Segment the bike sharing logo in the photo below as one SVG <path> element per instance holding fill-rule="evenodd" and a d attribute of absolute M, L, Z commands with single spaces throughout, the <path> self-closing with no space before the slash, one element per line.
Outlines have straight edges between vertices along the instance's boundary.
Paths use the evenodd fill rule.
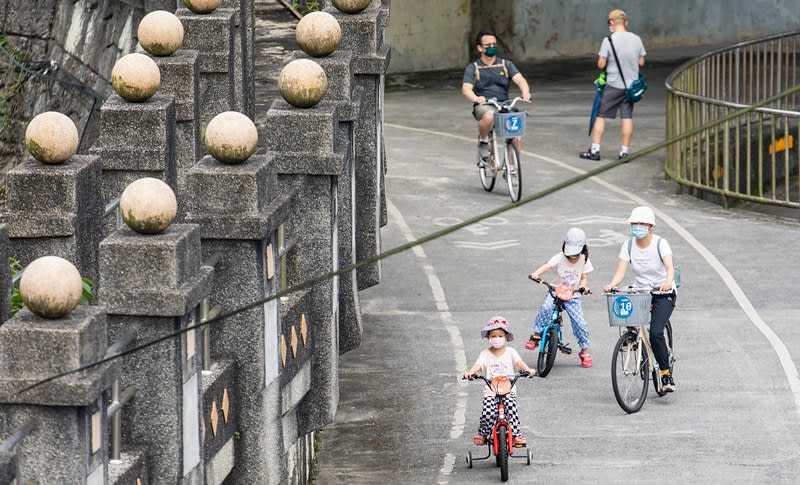
<path fill-rule="evenodd" d="M 627 319 L 632 315 L 633 311 L 633 305 L 630 299 L 624 296 L 620 296 L 615 298 L 612 306 L 612 310 L 614 314 L 617 318 L 623 319 Z"/>
<path fill-rule="evenodd" d="M 510 134 L 515 134 L 521 131 L 522 127 L 521 115 L 514 115 L 508 116 L 505 120 L 505 127 L 506 131 Z"/>

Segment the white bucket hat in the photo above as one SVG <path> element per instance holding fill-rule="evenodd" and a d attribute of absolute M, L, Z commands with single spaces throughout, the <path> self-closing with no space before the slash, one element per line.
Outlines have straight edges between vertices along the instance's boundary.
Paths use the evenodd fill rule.
<path fill-rule="evenodd" d="M 633 209 L 627 222 L 630 223 L 642 223 L 649 224 L 653 226 L 655 225 L 655 218 L 653 210 L 649 207 L 645 206 L 640 206 Z"/>

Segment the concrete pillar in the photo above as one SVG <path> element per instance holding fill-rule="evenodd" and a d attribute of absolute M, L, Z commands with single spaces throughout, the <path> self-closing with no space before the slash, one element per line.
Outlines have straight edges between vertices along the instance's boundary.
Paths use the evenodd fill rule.
<path fill-rule="evenodd" d="M 325 97 L 326 102 L 336 107 L 336 116 L 339 122 L 336 128 L 334 145 L 343 154 L 341 172 L 337 179 L 338 209 L 338 239 L 339 267 L 345 267 L 356 263 L 356 222 L 357 212 L 355 150 L 355 128 L 360 112 L 363 89 L 355 86 L 354 78 L 351 66 L 353 57 L 352 51 L 340 50 L 325 57 L 312 59 L 324 69 L 328 82 L 328 90 Z M 358 295 L 357 271 L 340 274 L 339 281 L 339 352 L 343 353 L 356 348 L 360 345 L 363 328 Z M 304 53 L 295 52 L 295 58 L 308 58 Z"/>
<path fill-rule="evenodd" d="M 99 366 L 49 382 L 26 392 L 18 392 L 24 387 L 59 373 L 91 363 L 103 357 L 107 349 L 107 318 L 103 307 L 79 306 L 69 314 L 57 319 L 45 319 L 23 309 L 0 327 L 0 436 L 10 433 L 29 422 L 33 423 L 33 429 L 16 447 L 17 483 L 68 483 L 94 485 L 108 483 L 107 406 L 111 382 L 119 364 L 112 363 Z"/>
<path fill-rule="evenodd" d="M 114 336 L 133 331 L 137 334 L 133 346 L 149 342 L 182 329 L 198 321 L 198 305 L 211 291 L 213 271 L 211 267 L 201 265 L 200 230 L 195 224 L 173 224 L 160 234 L 144 235 L 123 227 L 110 235 L 100 243 L 100 280 L 98 300 L 107 307 L 109 315 L 109 333 Z M 200 392 L 201 378 L 200 342 L 197 331 L 191 330 L 125 357 L 120 378 L 123 386 L 135 385 L 140 389 L 135 399 L 126 405 L 123 417 L 123 447 L 142 446 L 146 448 L 151 483 L 200 483 L 203 477 Z"/>
<path fill-rule="evenodd" d="M 368 8 L 357 14 L 345 14 L 329 6 L 326 11 L 336 17 L 342 27 L 342 42 L 339 49 L 352 51 L 353 59 L 351 64 L 355 78 L 355 85 L 363 89 L 362 106 L 355 129 L 356 177 L 357 216 L 356 220 L 357 256 L 360 261 L 381 253 L 380 227 L 386 223 L 386 209 L 383 182 L 385 170 L 385 149 L 383 145 L 383 102 L 384 78 L 389 60 L 390 49 L 383 41 L 383 31 L 388 20 L 388 7 L 375 0 Z M 378 284 L 380 280 L 380 261 L 358 269 L 358 289 L 364 289 Z"/>
<path fill-rule="evenodd" d="M 102 234 L 103 203 L 100 190 L 101 178 L 100 160 L 96 156 L 76 155 L 66 162 L 56 165 L 45 165 L 31 157 L 8 172 L 6 179 L 6 210 L 4 217 L 10 238 L 10 246 L 0 265 L 7 268 L 8 256 L 14 256 L 24 266 L 41 256 L 52 255 L 59 256 L 74 263 L 82 275 L 97 280 L 98 255 L 97 250 Z M 7 298 L 3 298 L 4 303 L 0 303 L 0 311 L 6 305 L 3 315 L 7 315 Z"/>
<path fill-rule="evenodd" d="M 101 132 L 97 143 L 90 149 L 90 153 L 98 155 L 102 163 L 102 194 L 104 205 L 118 198 L 130 183 L 142 177 L 152 177 L 162 180 L 176 191 L 176 110 L 173 96 L 157 93 L 145 102 L 137 103 L 129 102 L 115 94 L 109 97 L 101 108 Z M 104 234 L 110 234 L 116 227 L 113 221 L 106 220 Z"/>
<path fill-rule="evenodd" d="M 202 130 L 215 115 L 235 109 L 235 78 L 234 65 L 236 41 L 234 37 L 235 23 L 235 11 L 230 9 L 218 9 L 208 14 L 196 14 L 185 8 L 179 8 L 176 14 L 183 24 L 185 31 L 183 49 L 199 50 L 200 92 L 198 98 L 200 102 L 200 125 Z"/>
<path fill-rule="evenodd" d="M 202 150 L 200 134 L 200 95 L 199 51 L 194 50 L 179 50 L 169 56 L 153 57 L 161 72 L 161 82 L 160 93 L 173 96 L 175 100 L 175 117 L 176 121 L 175 136 L 176 193 L 178 201 L 178 221 L 182 221 L 186 211 L 186 173 L 197 161 Z"/>
<path fill-rule="evenodd" d="M 207 155 L 191 169 L 187 177 L 190 199 L 187 220 L 200 225 L 205 259 L 217 255 L 215 288 L 211 298 L 223 305 L 222 312 L 229 312 L 275 294 L 278 284 L 276 231 L 288 215 L 292 191 L 279 191 L 273 157 L 255 156 L 240 164 L 222 164 Z M 231 477 L 232 483 L 279 483 L 286 472 L 281 417 L 281 396 L 285 371 L 280 366 L 281 330 L 278 301 L 274 300 L 231 316 L 211 327 L 211 359 L 233 361 L 236 374 L 236 411 L 239 424 L 239 438 L 236 443 L 236 464 Z"/>
<path fill-rule="evenodd" d="M 288 233 L 297 238 L 297 246 L 291 259 L 293 271 L 289 275 L 289 287 L 340 268 L 338 238 L 339 211 L 338 180 L 343 170 L 344 151 L 336 145 L 336 133 L 338 126 L 337 109 L 334 104 L 323 102 L 310 109 L 294 108 L 281 99 L 273 103 L 266 116 L 267 150 L 278 152 L 276 160 L 281 183 L 298 187 L 298 197 L 293 205 L 287 229 Z M 307 312 L 312 355 L 311 364 L 312 386 L 298 408 L 298 437 L 319 429 L 333 420 L 338 403 L 339 307 L 339 276 L 317 284 L 310 289 L 310 305 Z"/>

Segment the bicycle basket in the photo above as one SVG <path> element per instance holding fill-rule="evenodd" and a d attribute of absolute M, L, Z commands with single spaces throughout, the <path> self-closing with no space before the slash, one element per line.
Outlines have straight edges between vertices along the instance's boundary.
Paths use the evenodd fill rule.
<path fill-rule="evenodd" d="M 650 313 L 650 309 L 652 297 L 649 293 L 639 293 L 625 294 L 616 293 L 607 295 L 609 326 L 634 326 L 649 325 Z"/>
<path fill-rule="evenodd" d="M 526 123 L 526 111 L 519 111 L 517 112 L 504 113 L 496 112 L 494 115 L 494 129 L 497 136 L 501 138 L 505 138 L 520 137 L 525 135 Z"/>

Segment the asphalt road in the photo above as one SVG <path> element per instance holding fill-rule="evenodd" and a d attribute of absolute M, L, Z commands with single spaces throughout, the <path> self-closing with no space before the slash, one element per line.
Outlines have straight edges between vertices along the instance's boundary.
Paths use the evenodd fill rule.
<path fill-rule="evenodd" d="M 467 468 L 465 454 L 484 451 L 471 443 L 480 410 L 480 385 L 458 379 L 485 345 L 478 332 L 490 315 L 507 317 L 518 337 L 512 344 L 532 366 L 537 355 L 522 348 L 545 291 L 525 277 L 559 250 L 567 228 L 577 225 L 587 231 L 594 268 L 589 284 L 596 292 L 583 300 L 592 335 L 593 369 L 580 368 L 577 355 L 559 355 L 551 375 L 518 384 L 521 420 L 534 463 L 513 460 L 510 483 L 797 483 L 800 472 L 800 384 L 796 370 L 800 359 L 800 309 L 792 287 L 797 273 L 797 218 L 781 218 L 739 209 L 728 210 L 676 192 L 675 185 L 664 178 L 662 150 L 383 261 L 381 285 L 361 292 L 365 330 L 362 347 L 341 357 L 341 399 L 335 423 L 322 431 L 316 484 L 464 484 L 499 482 L 499 471 L 490 460 Z M 385 104 L 389 222 L 382 232 L 384 251 L 509 203 L 503 184 L 488 194 L 481 188 L 474 160 L 474 127 L 468 103 L 459 95 L 460 79 L 443 77 L 437 80 L 413 80 L 387 90 Z M 669 240 L 684 273 L 673 321 L 675 335 L 677 392 L 658 398 L 652 390 L 641 412 L 629 416 L 617 405 L 611 388 L 610 359 L 619 330 L 608 326 L 606 303 L 600 289 L 612 276 L 619 247 L 627 237 L 626 216 L 642 202 L 657 208 L 656 232 Z M 592 97 L 592 70 L 527 65 L 524 71 L 534 88 L 523 151 L 523 198 L 617 158 L 619 121 L 609 121 L 600 163 L 578 159 L 577 152 L 588 148 L 587 119 Z M 664 140 L 664 78 L 676 65 L 666 61 L 646 70 L 650 87 L 646 99 L 636 106 L 633 151 Z M 568 324 L 564 326 L 566 340 L 577 346 Z"/>

